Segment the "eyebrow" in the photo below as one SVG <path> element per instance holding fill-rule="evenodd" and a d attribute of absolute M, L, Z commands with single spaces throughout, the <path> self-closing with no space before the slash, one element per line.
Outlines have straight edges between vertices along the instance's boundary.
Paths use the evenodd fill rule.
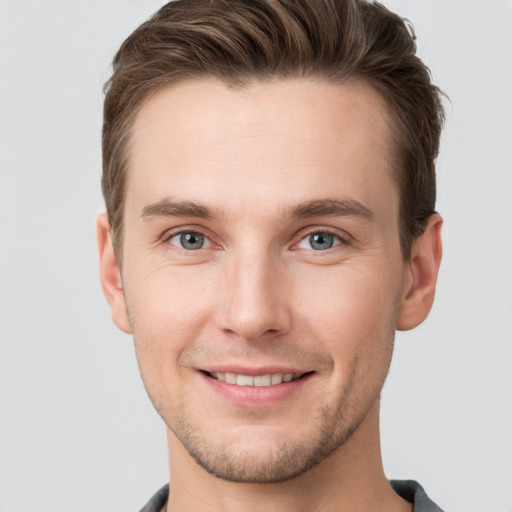
<path fill-rule="evenodd" d="M 297 218 L 301 219 L 319 216 L 351 216 L 360 217 L 366 220 L 372 220 L 374 217 L 374 212 L 359 201 L 352 199 L 331 199 L 323 199 L 308 201 L 300 204 L 292 209 L 289 216 L 293 218 Z"/>
<path fill-rule="evenodd" d="M 329 198 L 306 201 L 284 211 L 283 218 L 291 218 L 302 219 L 320 216 L 352 216 L 370 220 L 374 219 L 374 212 L 359 201 L 352 199 L 338 199 Z M 224 217 L 221 210 L 214 209 L 194 201 L 177 201 L 167 198 L 158 202 L 147 205 L 142 210 L 141 216 L 145 221 L 155 217 L 190 217 L 206 219 L 210 219 L 218 217 Z"/>
<path fill-rule="evenodd" d="M 199 218 L 210 219 L 214 217 L 213 211 L 208 207 L 200 204 L 194 201 L 174 201 L 170 199 L 164 199 L 158 202 L 148 205 L 143 208 L 141 215 L 142 219 L 148 219 L 154 217 L 195 217 Z"/>

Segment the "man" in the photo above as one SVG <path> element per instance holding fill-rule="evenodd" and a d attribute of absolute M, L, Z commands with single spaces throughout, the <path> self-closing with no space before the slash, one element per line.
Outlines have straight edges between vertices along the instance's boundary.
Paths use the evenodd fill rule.
<path fill-rule="evenodd" d="M 128 38 L 117 53 L 105 100 L 103 139 L 103 188 L 107 209 L 97 223 L 102 286 L 117 326 L 134 337 L 139 366 L 147 392 L 167 427 L 171 483 L 156 494 L 142 511 L 248 510 L 313 511 L 440 511 L 416 482 L 388 482 L 382 468 L 379 439 L 379 396 L 390 365 L 395 331 L 412 329 L 427 317 L 433 301 L 441 253 L 441 219 L 435 211 L 435 162 L 443 116 L 439 90 L 431 84 L 428 71 L 416 56 L 413 38 L 401 19 L 378 4 L 359 0 L 179 0 L 163 7 Z"/>

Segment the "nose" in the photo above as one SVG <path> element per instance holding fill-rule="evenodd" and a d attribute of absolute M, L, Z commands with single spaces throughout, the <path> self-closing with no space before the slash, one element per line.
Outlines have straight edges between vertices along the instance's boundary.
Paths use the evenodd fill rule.
<path fill-rule="evenodd" d="M 221 287 L 218 316 L 218 325 L 224 332 L 228 332 L 248 341 L 255 341 L 279 336 L 288 333 L 291 327 L 292 317 L 288 299 L 283 270 L 276 258 L 262 251 L 256 253 L 252 251 L 246 251 L 232 256 L 225 264 L 225 270 Z"/>

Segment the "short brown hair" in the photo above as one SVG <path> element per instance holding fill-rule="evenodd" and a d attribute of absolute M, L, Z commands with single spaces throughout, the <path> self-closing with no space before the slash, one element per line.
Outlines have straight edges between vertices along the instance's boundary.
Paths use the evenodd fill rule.
<path fill-rule="evenodd" d="M 103 137 L 103 167 L 102 186 L 115 250 L 120 259 L 123 230 L 123 211 L 131 129 L 135 116 L 146 99 L 163 87 L 188 79 L 211 77 L 219 79 L 231 86 L 242 86 L 252 81 L 276 78 L 315 77 L 334 83 L 341 83 L 354 79 L 364 80 L 376 89 L 386 101 L 392 129 L 392 147 L 400 198 L 400 241 L 404 260 L 409 258 L 413 240 L 422 233 L 430 216 L 434 213 L 436 193 L 435 166 L 444 114 L 440 91 L 431 81 L 429 70 L 416 55 L 415 38 L 410 24 L 378 3 L 365 0 L 175 0 L 164 6 L 130 35 L 114 57 L 112 76 L 105 86 Z"/>

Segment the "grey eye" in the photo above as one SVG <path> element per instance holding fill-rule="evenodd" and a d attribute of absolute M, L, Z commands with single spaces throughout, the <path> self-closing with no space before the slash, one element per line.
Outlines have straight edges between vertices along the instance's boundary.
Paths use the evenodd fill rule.
<path fill-rule="evenodd" d="M 180 248 L 191 251 L 198 250 L 209 246 L 209 240 L 205 236 L 200 233 L 196 232 L 183 232 L 175 235 L 170 238 L 169 242 L 173 245 Z"/>
<path fill-rule="evenodd" d="M 317 234 L 310 235 L 309 239 L 311 247 L 315 250 L 323 250 L 328 249 L 332 247 L 334 243 L 334 237 L 332 234 L 324 233 L 315 233 Z"/>
<path fill-rule="evenodd" d="M 317 232 L 309 235 L 305 237 L 299 242 L 298 247 L 304 249 L 312 249 L 316 251 L 321 251 L 329 249 L 340 243 L 340 239 L 336 235 L 326 232 Z"/>

